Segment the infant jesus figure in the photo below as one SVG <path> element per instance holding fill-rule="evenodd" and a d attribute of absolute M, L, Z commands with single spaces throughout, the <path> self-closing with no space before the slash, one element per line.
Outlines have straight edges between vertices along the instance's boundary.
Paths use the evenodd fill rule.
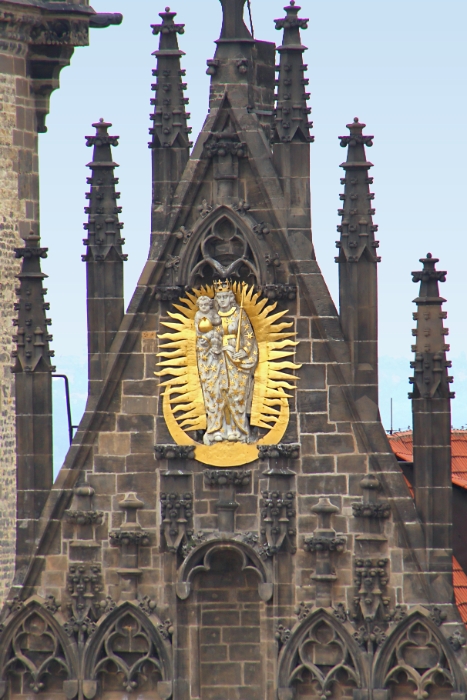
<path fill-rule="evenodd" d="M 208 445 L 224 440 L 221 431 L 223 426 L 225 395 L 228 388 L 228 378 L 225 365 L 225 359 L 223 349 L 223 338 L 224 334 L 221 317 L 218 315 L 214 300 L 207 296 L 200 296 L 197 301 L 198 310 L 195 315 L 194 322 L 196 333 L 197 360 L 200 380 L 206 413 L 206 432 L 203 439 L 204 443 Z"/>

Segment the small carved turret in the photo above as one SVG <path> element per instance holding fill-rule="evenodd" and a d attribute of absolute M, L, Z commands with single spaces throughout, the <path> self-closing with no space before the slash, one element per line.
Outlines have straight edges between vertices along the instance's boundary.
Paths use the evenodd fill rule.
<path fill-rule="evenodd" d="M 446 370 L 452 365 L 446 358 L 446 351 L 450 349 L 444 340 L 449 331 L 444 328 L 443 321 L 447 315 L 442 309 L 443 299 L 439 294 L 439 282 L 445 282 L 447 272 L 436 270 L 437 259 L 428 253 L 426 258 L 422 258 L 423 269 L 412 273 L 413 281 L 420 284 L 419 296 L 414 300 L 418 307 L 414 317 L 418 326 L 413 332 L 417 343 L 411 347 L 415 354 L 415 359 L 411 364 L 415 375 L 409 380 L 413 385 L 413 392 L 408 396 L 412 399 L 413 421 L 413 435 L 414 489 L 416 506 L 424 526 L 429 571 L 440 571 L 450 580 L 452 512 L 451 457 L 451 422 L 450 399 L 454 397 L 448 385 L 453 381 Z"/>
<path fill-rule="evenodd" d="M 277 67 L 278 73 L 275 118 L 275 129 L 274 140 L 285 143 L 293 141 L 311 142 L 315 139 L 310 134 L 310 128 L 314 125 L 307 119 L 312 110 L 307 103 L 309 96 L 305 89 L 309 82 L 305 75 L 307 68 L 303 61 L 303 54 L 307 47 L 301 45 L 300 29 L 307 29 L 309 19 L 297 17 L 301 8 L 295 4 L 295 0 L 291 0 L 290 5 L 284 8 L 287 14 L 285 18 L 275 20 L 277 30 L 284 30 L 282 45 L 277 48 L 280 55 L 280 62 Z"/>
<path fill-rule="evenodd" d="M 43 279 L 47 277 L 41 270 L 40 260 L 47 257 L 47 249 L 39 246 L 39 236 L 31 234 L 25 241 L 25 247 L 15 249 L 16 258 L 22 258 L 22 267 L 19 275 L 20 285 L 17 290 L 18 300 L 15 306 L 19 318 L 13 322 L 17 327 L 15 361 L 12 370 L 15 376 L 17 447 L 17 572 L 25 568 L 33 551 L 37 522 L 53 482 L 52 425 L 52 374 L 55 370 L 50 361 L 54 353 L 48 348 L 52 337 L 47 330 L 51 322 L 45 315 L 50 306 L 44 299 Z"/>
<path fill-rule="evenodd" d="M 273 112 L 275 47 L 273 43 L 255 40 L 244 21 L 245 0 L 220 0 L 223 13 L 223 23 L 214 58 L 207 61 L 207 72 L 211 77 L 210 105 L 211 111 L 224 104 L 225 97 L 229 104 L 243 110 L 247 114 L 256 116 L 247 118 L 247 122 L 253 130 L 260 124 L 270 140 Z"/>
<path fill-rule="evenodd" d="M 112 146 L 117 146 L 119 137 L 108 135 L 108 129 L 111 125 L 102 119 L 93 125 L 96 129 L 95 135 L 86 137 L 86 146 L 94 147 L 93 158 L 88 165 L 93 174 L 86 180 L 91 186 L 90 192 L 86 194 L 89 204 L 84 210 L 88 215 L 88 222 L 83 225 L 88 232 L 88 236 L 83 242 L 87 247 L 86 254 L 81 257 L 86 262 L 87 280 L 88 353 L 89 365 L 89 395 L 96 393 L 96 383 L 103 379 L 109 350 L 124 315 L 123 278 L 123 263 L 128 257 L 121 251 L 125 240 L 120 237 L 123 224 L 119 222 L 120 207 L 117 202 L 121 194 L 114 189 L 119 180 L 114 177 L 114 168 L 119 166 L 112 159 Z"/>
<path fill-rule="evenodd" d="M 189 157 L 191 127 L 186 126 L 190 116 L 185 109 L 189 101 L 184 95 L 187 85 L 183 81 L 186 71 L 181 69 L 180 58 L 185 55 L 179 48 L 177 34 L 184 34 L 184 25 L 173 22 L 177 14 L 168 8 L 160 14 L 163 23 L 151 25 L 154 35 L 160 35 L 159 49 L 153 53 L 157 59 L 157 68 L 152 71 L 157 80 L 152 86 L 156 96 L 150 101 L 155 110 L 150 117 L 153 122 L 150 132 L 152 139 L 148 146 L 152 149 L 153 181 L 152 232 L 164 232 L 166 228 L 174 191 L 181 177 Z"/>
<path fill-rule="evenodd" d="M 352 379 L 356 401 L 365 396 L 370 399 L 371 404 L 367 401 L 360 403 L 361 420 L 375 420 L 377 416 L 378 392 L 378 363 L 377 352 L 378 330 L 377 303 L 377 264 L 381 259 L 375 254 L 379 244 L 375 239 L 377 228 L 373 223 L 374 210 L 372 206 L 373 194 L 369 190 L 373 180 L 368 174 L 373 164 L 366 159 L 365 147 L 373 146 L 373 136 L 363 135 L 364 125 L 356 118 L 347 127 L 351 134 L 339 137 L 342 147 L 348 147 L 347 160 L 340 165 L 346 172 L 340 183 L 345 184 L 344 193 L 340 195 L 344 207 L 337 211 L 343 220 L 337 228 L 341 235 L 340 240 L 335 243 L 340 253 L 335 259 L 339 266 L 339 282 L 340 314 L 344 335 L 350 346 Z"/>

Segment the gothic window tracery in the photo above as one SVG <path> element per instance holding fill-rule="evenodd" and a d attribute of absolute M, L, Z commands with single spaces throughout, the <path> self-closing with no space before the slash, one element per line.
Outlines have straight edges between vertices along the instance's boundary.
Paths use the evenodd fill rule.
<path fill-rule="evenodd" d="M 258 237 L 240 217 L 230 208 L 224 206 L 208 213 L 201 221 L 196 232 L 196 227 L 187 245 L 182 248 L 179 277 L 181 283 L 191 286 L 198 286 L 202 284 L 211 284 L 214 278 L 240 278 L 253 284 L 261 284 L 265 279 L 265 252 L 261 250 L 261 243 Z"/>
<path fill-rule="evenodd" d="M 326 699 L 333 698 L 352 697 L 353 689 L 362 687 L 362 676 L 358 662 L 358 653 L 349 635 L 339 623 L 322 610 L 304 620 L 282 650 L 279 663 L 279 683 L 280 697 L 284 700 L 291 700 L 294 696 Z"/>
<path fill-rule="evenodd" d="M 131 698 L 147 692 L 157 692 L 159 697 L 166 699 L 171 696 L 171 675 L 169 659 L 163 641 L 154 626 L 139 610 L 129 604 L 123 606 L 105 620 L 86 651 L 85 668 L 86 677 L 99 686 L 103 697 L 108 693 L 125 691 Z"/>
<path fill-rule="evenodd" d="M 63 683 L 75 675 L 71 652 L 58 627 L 51 615 L 38 605 L 34 604 L 22 611 L 14 625 L 8 627 L 0 641 L 0 665 L 2 686 L 0 690 L 6 691 L 7 684 L 10 688 L 10 693 L 33 694 L 43 697 L 62 692 Z"/>
<path fill-rule="evenodd" d="M 375 669 L 375 687 L 388 688 L 392 698 L 410 697 L 422 700 L 429 697 L 450 698 L 453 691 L 464 691 L 462 679 L 456 677 L 457 665 L 450 660 L 452 653 L 447 642 L 428 620 L 419 614 L 415 613 L 407 619 L 388 639 L 382 648 Z"/>

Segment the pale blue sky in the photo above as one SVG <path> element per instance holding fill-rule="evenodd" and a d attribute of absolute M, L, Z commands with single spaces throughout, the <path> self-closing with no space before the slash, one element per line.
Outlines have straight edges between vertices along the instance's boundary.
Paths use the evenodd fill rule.
<path fill-rule="evenodd" d="M 402 426 L 406 427 L 411 408 L 407 399 L 413 303 L 416 291 L 409 272 L 420 267 L 418 259 L 429 251 L 441 259 L 439 267 L 449 272 L 441 294 L 447 298 L 449 337 L 457 397 L 453 407 L 454 425 L 467 424 L 467 366 L 466 277 L 465 159 L 467 144 L 464 136 L 467 3 L 463 1 L 403 0 L 302 0 L 302 15 L 310 18 L 309 28 L 302 36 L 306 45 L 316 142 L 312 147 L 313 235 L 318 259 L 333 297 L 337 299 L 337 267 L 334 262 L 341 173 L 339 166 L 345 156 L 336 136 L 346 133 L 345 124 L 357 116 L 368 125 L 366 132 L 375 135 L 375 146 L 367 152 L 373 167 L 376 216 L 380 242 L 380 352 L 384 366 L 382 413 L 387 424 L 389 395 L 397 394 Z M 91 47 L 76 50 L 70 67 L 61 71 L 61 89 L 52 95 L 47 134 L 40 136 L 42 243 L 51 249 L 43 269 L 51 276 L 47 281 L 58 369 L 78 366 L 85 353 L 85 267 L 81 261 L 87 168 L 92 153 L 85 146 L 84 135 L 92 132 L 91 123 L 102 117 L 114 124 L 111 132 L 122 137 L 113 157 L 121 166 L 118 171 L 126 242 L 126 298 L 128 302 L 147 254 L 150 228 L 150 152 L 147 148 L 152 76 L 157 37 L 153 37 L 149 25 L 158 22 L 165 3 L 152 0 L 93 0 L 96 11 L 123 12 L 123 25 L 91 32 Z M 206 116 L 208 92 L 205 60 L 213 56 L 221 22 L 219 0 L 177 0 L 170 5 L 187 28 L 180 40 L 187 79 L 194 138 Z M 276 0 L 251 0 L 256 38 L 280 41 L 272 19 L 283 16 L 283 2 Z M 75 391 L 83 394 L 83 370 L 75 371 Z M 386 369 L 395 362 L 399 368 L 395 387 L 393 370 Z"/>

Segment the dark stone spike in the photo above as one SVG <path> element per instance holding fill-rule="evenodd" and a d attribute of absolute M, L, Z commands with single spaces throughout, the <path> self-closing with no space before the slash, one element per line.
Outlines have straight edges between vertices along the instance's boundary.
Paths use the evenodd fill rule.
<path fill-rule="evenodd" d="M 413 283 L 420 283 L 419 295 L 414 301 L 417 305 L 416 319 L 417 326 L 414 332 L 416 343 L 412 348 L 416 356 L 411 364 L 414 373 L 410 380 L 414 388 L 411 395 L 413 418 L 413 460 L 415 501 L 420 518 L 425 527 L 425 546 L 427 550 L 440 547 L 445 551 L 451 551 L 452 498 L 451 471 L 451 409 L 450 402 L 454 395 L 450 390 L 452 379 L 447 373 L 451 363 L 445 358 L 450 346 L 445 343 L 447 331 L 443 323 L 446 316 L 441 307 L 446 300 L 439 295 L 439 283 L 445 281 L 447 272 L 435 269 L 439 260 L 429 253 L 419 261 L 423 264 L 422 270 L 412 272 Z M 436 498 L 426 496 L 434 485 L 438 486 Z M 441 545 L 435 532 L 442 529 L 445 534 Z"/>
<path fill-rule="evenodd" d="M 306 67 L 303 62 L 303 53 L 306 47 L 301 45 L 300 29 L 307 29 L 308 19 L 298 17 L 298 13 L 301 8 L 292 3 L 285 8 L 287 14 L 285 18 L 275 20 L 277 30 L 283 29 L 283 43 L 278 49 L 280 56 L 280 62 L 277 68 L 279 74 L 275 82 L 278 87 L 275 97 L 277 101 L 276 109 L 281 111 L 283 118 L 276 120 L 273 142 L 281 142 L 286 143 L 305 140 L 310 143 L 314 141 L 309 132 L 314 125 L 305 118 L 309 112 L 307 101 L 311 95 L 305 91 L 305 87 L 310 81 L 302 76 Z M 301 60 L 296 60 L 298 55 Z"/>

